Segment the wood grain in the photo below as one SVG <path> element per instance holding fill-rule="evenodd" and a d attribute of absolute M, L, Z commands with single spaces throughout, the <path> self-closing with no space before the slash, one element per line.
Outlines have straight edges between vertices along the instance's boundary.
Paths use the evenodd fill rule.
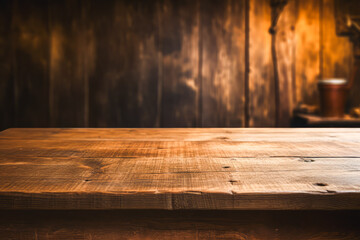
<path fill-rule="evenodd" d="M 357 15 L 356 1 L 348 1 L 336 9 L 332 0 L 298 0 L 290 1 L 280 16 L 276 43 L 279 78 L 279 95 L 275 96 L 273 65 L 271 57 L 271 36 L 268 31 L 270 26 L 271 14 L 270 0 L 182 1 L 157 0 L 153 1 L 128 0 L 90 1 L 50 1 L 38 0 L 27 3 L 1 0 L 0 73 L 0 109 L 4 113 L 0 123 L 0 130 L 10 127 L 217 127 L 232 127 L 249 126 L 262 127 L 275 125 L 275 99 L 280 98 L 280 126 L 288 126 L 292 111 L 300 103 L 313 105 L 318 103 L 317 79 L 324 77 L 348 77 L 351 71 L 353 48 L 346 37 L 336 37 L 335 30 L 334 10 L 349 12 L 353 15 Z M 356 81 L 350 93 L 348 107 L 357 107 L 360 103 L 357 93 L 360 81 Z"/>
<path fill-rule="evenodd" d="M 326 66 L 328 71 L 338 77 L 350 79 L 350 77 L 354 76 L 354 80 L 350 89 L 348 96 L 348 102 L 347 106 L 350 108 L 360 106 L 360 100 L 358 96 L 360 89 L 360 83 L 359 78 L 360 74 L 359 69 L 360 62 L 359 57 L 359 47 L 356 40 L 354 40 L 355 37 L 351 30 L 346 24 L 346 20 L 348 16 L 354 17 L 359 15 L 359 8 L 360 6 L 358 1 L 348 1 L 344 2 L 336 0 L 334 2 L 330 1 L 325 1 L 324 15 L 324 19 L 332 13 L 326 11 L 335 11 L 335 20 L 332 16 L 328 21 L 324 21 L 327 27 L 334 25 L 336 26 L 336 33 L 338 34 L 335 38 L 331 28 L 324 33 L 324 39 L 329 40 L 327 44 L 328 49 L 324 48 L 324 55 L 328 56 L 329 58 Z M 331 48 L 333 48 L 341 50 L 337 56 L 331 52 Z M 334 37 L 330 40 L 327 34 L 333 35 Z M 340 58 L 337 61 L 336 58 Z"/>
<path fill-rule="evenodd" d="M 201 6 L 201 20 L 203 44 L 202 59 L 202 122 L 201 126 L 208 127 L 240 127 L 245 125 L 244 120 L 244 106 L 245 101 L 244 96 L 245 92 L 244 88 L 245 66 L 245 1 L 212 1 L 211 3 L 204 1 Z"/>
<path fill-rule="evenodd" d="M 199 68 L 199 10 L 197 5 L 197 1 L 167 1 L 162 4 L 161 13 L 161 20 L 162 32 L 161 36 L 162 46 L 160 50 L 162 54 L 163 83 L 162 88 L 163 92 L 162 97 L 162 113 L 161 111 L 162 126 L 167 127 L 190 127 L 195 125 L 197 120 L 197 111 L 199 88 L 198 74 Z"/>
<path fill-rule="evenodd" d="M 0 211 L 0 239 L 7 239 L 107 239 L 220 239 L 230 240 L 235 239 L 251 240 L 256 239 L 270 240 L 274 239 L 285 240 L 291 239 L 298 240 L 310 239 L 325 240 L 355 240 L 360 239 L 360 211 L 164 211 L 158 210 L 86 211 L 31 211 Z"/>
<path fill-rule="evenodd" d="M 333 77 L 350 79 L 349 78 L 351 75 L 352 64 L 353 58 L 352 49 L 352 45 L 349 39 L 345 37 L 341 37 L 336 35 L 336 25 L 334 13 L 335 11 L 334 1 L 327 0 L 323 0 L 322 17 L 322 37 L 322 56 L 323 60 L 322 64 L 323 78 L 333 78 Z"/>
<path fill-rule="evenodd" d="M 359 165 L 360 153 L 360 129 L 10 129 L 0 133 L 0 208 L 5 209 L 177 209 L 315 209 L 360 209 Z"/>
<path fill-rule="evenodd" d="M 13 1 L 12 32 L 12 42 L 14 46 L 13 59 L 12 63 L 14 84 L 14 126 L 21 127 L 45 127 L 49 126 L 49 42 L 48 19 L 48 13 L 37 7 L 43 4 L 47 7 L 47 3 L 41 0 L 37 0 L 31 2 Z"/>
<path fill-rule="evenodd" d="M 304 0 L 297 0 L 298 10 L 296 15 L 297 19 L 295 27 L 296 51 L 296 102 L 314 105 L 318 103 L 317 81 L 320 77 L 320 10 L 320 1 Z"/>
<path fill-rule="evenodd" d="M 50 108 L 50 118 L 51 126 L 66 127 L 73 127 L 86 126 L 89 117 L 85 114 L 85 106 L 87 86 L 87 79 L 84 78 L 84 53 L 86 45 L 83 31 L 82 6 L 80 1 L 49 1 L 50 31 L 50 84 L 49 88 Z"/>
<path fill-rule="evenodd" d="M 283 127 L 289 126 L 292 115 L 292 112 L 295 107 L 296 92 L 295 83 L 295 66 L 296 62 L 295 60 L 296 42 L 295 35 L 296 13 L 297 10 L 296 5 L 296 1 L 289 1 L 281 13 L 276 28 L 276 56 L 277 60 L 279 84 L 279 101 L 278 126 Z"/>
<path fill-rule="evenodd" d="M 110 1 L 104 2 L 92 1 L 88 9 L 89 18 L 88 25 L 89 31 L 93 32 L 90 58 L 95 60 L 89 68 L 90 100 L 90 126 L 99 127 L 110 126 L 114 127 L 125 126 L 154 126 L 156 118 L 156 97 L 158 74 L 157 41 L 158 41 L 157 28 L 158 23 L 157 18 L 156 3 L 117 1 Z"/>
<path fill-rule="evenodd" d="M 249 84 L 249 110 L 250 114 L 249 125 L 251 127 L 267 127 L 275 125 L 275 108 L 274 85 L 274 78 L 273 67 L 271 57 L 271 36 L 268 32 L 269 28 L 271 25 L 271 15 L 270 0 L 252 0 L 250 3 L 249 18 L 250 16 L 250 26 L 249 39 L 250 43 L 249 50 L 250 63 Z"/>

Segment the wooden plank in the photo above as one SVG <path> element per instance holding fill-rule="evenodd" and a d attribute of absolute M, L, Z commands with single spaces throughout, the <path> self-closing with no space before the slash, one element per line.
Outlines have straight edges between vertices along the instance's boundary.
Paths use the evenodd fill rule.
<path fill-rule="evenodd" d="M 296 1 L 289 1 L 280 14 L 276 29 L 276 55 L 279 87 L 278 92 L 279 101 L 278 126 L 283 127 L 289 127 L 293 109 L 295 108 L 294 98 L 295 99 L 295 67 L 296 62 L 295 61 L 296 42 L 295 37 L 296 10 Z"/>
<path fill-rule="evenodd" d="M 157 43 L 158 39 L 157 30 L 158 23 L 156 2 L 151 2 L 108 1 L 104 2 L 92 1 L 89 7 L 89 31 L 93 32 L 94 39 L 91 52 L 96 60 L 93 65 L 88 67 L 88 72 L 90 84 L 90 126 L 101 127 L 110 127 L 155 126 L 157 98 L 158 64 Z"/>
<path fill-rule="evenodd" d="M 2 0 L 0 2 L 0 111 L 2 116 L 0 119 L 0 131 L 12 126 L 14 121 L 14 94 L 12 74 L 12 48 L 11 33 L 12 5 L 10 1 Z"/>
<path fill-rule="evenodd" d="M 80 128 L 75 129 L 69 128 L 65 129 L 51 128 L 33 128 L 29 129 L 17 128 L 0 131 L 0 139 L 7 140 L 13 139 L 22 140 L 64 140 L 103 141 L 111 140 L 134 141 L 140 141 L 144 142 L 149 141 L 201 141 L 230 142 L 234 141 L 249 142 L 259 141 L 264 142 L 309 142 L 313 141 L 322 142 L 360 142 L 359 138 L 360 130 L 356 128 L 351 129 L 347 128 L 278 128 L 274 129 L 270 128 L 250 128 L 246 129 L 232 128 L 197 128 L 187 129 L 171 128 L 167 129 L 161 128 L 144 129 L 122 128 L 123 129 L 99 128 L 88 129 Z"/>
<path fill-rule="evenodd" d="M 7 80 L 1 82 L 1 109 L 6 113 L 1 120 L 3 126 L 49 126 L 52 121 L 52 126 L 132 126 L 143 127 L 164 126 L 243 126 L 243 110 L 245 103 L 245 35 L 245 1 L 228 0 L 224 1 L 153 1 L 149 4 L 142 1 L 109 1 L 105 3 L 84 1 L 59 3 L 37 0 L 28 6 L 20 1 L 2 1 L 2 29 L 1 39 L 8 39 L 1 48 L 1 78 Z M 348 77 L 351 70 L 351 45 L 347 38 L 335 36 L 334 4 L 331 0 L 313 1 L 295 0 L 288 3 L 279 19 L 277 51 L 279 63 L 282 111 L 285 126 L 292 109 L 297 103 L 317 104 L 317 92 L 316 80 L 320 77 Z M 272 126 L 274 122 L 274 96 L 269 28 L 270 24 L 270 0 L 250 0 L 249 22 L 250 66 L 249 85 L 250 126 Z M 358 105 L 357 89 L 359 84 L 357 80 L 350 94 L 350 107 Z"/>
<path fill-rule="evenodd" d="M 165 158 L 154 157 L 142 158 L 80 158 L 74 157 L 70 158 L 46 157 L 2 157 L 2 171 L 1 178 L 4 185 L 0 190 L 4 192 L 31 193 L 35 194 L 44 192 L 48 194 L 65 193 L 90 193 L 107 194 L 146 193 L 169 194 L 186 193 L 198 195 L 207 194 L 243 194 L 253 195 L 258 192 L 260 195 L 280 193 L 285 194 L 298 193 L 302 194 L 311 193 L 343 193 L 359 190 L 357 172 L 360 167 L 358 159 L 348 158 L 259 158 L 208 158 L 204 157 L 190 158 L 169 157 Z M 322 175 L 317 174 L 322 170 Z M 325 186 L 320 186 L 321 182 Z"/>
<path fill-rule="evenodd" d="M 15 112 L 15 121 L 14 125 L 20 127 L 45 127 L 49 125 L 49 42 L 48 19 L 48 1 L 36 0 L 31 2 L 13 1 L 13 16 L 12 29 L 14 49 L 13 72 L 14 70 Z"/>
<path fill-rule="evenodd" d="M 296 104 L 304 103 L 310 105 L 314 105 L 318 103 L 317 81 L 320 76 L 320 1 L 305 0 L 297 1 L 298 8 L 297 19 L 295 27 L 296 49 Z"/>
<path fill-rule="evenodd" d="M 358 173 L 360 169 L 360 129 L 155 129 L 50 129 L 44 130 L 28 129 L 10 129 L 1 133 L 0 146 L 0 208 L 5 209 L 198 209 L 321 209 L 360 209 L 360 177 Z M 220 136 L 220 133 L 234 138 Z M 32 136 L 27 139 L 21 136 Z"/>
<path fill-rule="evenodd" d="M 336 23 L 334 14 L 335 10 L 334 1 L 327 0 L 323 0 L 322 11 L 322 17 L 321 21 L 322 27 L 322 53 L 322 72 L 323 78 L 344 78 L 349 79 L 351 75 L 352 63 L 353 62 L 352 45 L 349 38 L 345 37 L 341 37 L 336 35 Z"/>
<path fill-rule="evenodd" d="M 360 142 L 343 141 L 336 142 L 330 141 L 326 142 L 312 141 L 304 142 L 264 141 L 191 141 L 187 142 L 181 141 L 119 141 L 113 140 L 97 141 L 75 140 L 39 140 L 35 141 L 27 140 L 1 140 L 0 153 L 1 157 L 11 156 L 28 157 L 34 156 L 38 157 L 91 157 L 95 158 L 108 157 L 226 157 L 230 158 L 257 157 L 289 157 L 293 156 L 300 157 L 358 157 L 360 150 L 356 148 Z"/>
<path fill-rule="evenodd" d="M 275 125 L 275 106 L 274 83 L 273 68 L 271 56 L 271 37 L 268 31 L 271 24 L 271 15 L 270 0 L 251 0 L 249 14 L 250 22 L 250 26 L 249 39 L 250 43 L 249 50 L 250 63 L 249 84 L 249 127 L 267 127 Z"/>
<path fill-rule="evenodd" d="M 360 88 L 359 73 L 354 73 L 351 71 L 355 71 L 354 67 L 360 65 L 359 60 L 354 59 L 356 52 L 356 46 L 351 41 L 351 37 L 344 35 L 340 36 L 336 35 L 336 29 L 339 29 L 346 24 L 341 23 L 336 21 L 346 20 L 347 16 L 354 16 L 358 15 L 358 10 L 359 6 L 357 1 L 350 1 L 344 2 L 323 0 L 323 18 L 322 22 L 323 36 L 323 71 L 324 77 L 336 77 L 349 79 L 355 75 L 355 79 L 348 95 L 348 107 L 351 108 L 360 106 L 360 101 L 358 95 Z M 345 30 L 348 31 L 348 26 Z"/>
<path fill-rule="evenodd" d="M 354 58 L 354 66 L 352 70 L 354 75 L 354 80 L 353 85 L 350 89 L 348 97 L 348 103 L 350 106 L 351 107 L 359 107 L 360 105 L 360 100 L 358 94 L 360 91 L 360 80 L 359 82 L 360 76 L 360 72 L 359 68 L 360 64 L 360 58 L 356 58 L 355 60 Z M 354 67 L 357 67 L 357 70 L 355 70 L 356 68 Z"/>
<path fill-rule="evenodd" d="M 325 7 L 329 9 L 333 9 L 335 13 L 335 19 L 336 33 L 346 39 L 341 39 L 335 36 L 330 42 L 337 41 L 340 43 L 336 47 L 336 49 L 340 48 L 342 51 L 339 56 L 343 62 L 335 63 L 331 62 L 329 66 L 335 68 L 335 74 L 339 76 L 341 72 L 341 77 L 354 77 L 354 80 L 350 89 L 348 96 L 348 108 L 356 107 L 360 106 L 360 100 L 358 96 L 360 89 L 360 81 L 358 80 L 360 75 L 359 68 L 360 62 L 359 58 L 360 54 L 359 41 L 356 36 L 356 31 L 352 30 L 353 26 L 348 26 L 347 23 L 348 17 L 356 21 L 359 11 L 360 3 L 357 1 L 343 1 L 335 0 L 335 2 L 325 2 L 326 4 L 324 8 L 324 16 L 327 10 Z M 341 66 L 344 68 L 339 70 L 338 65 L 345 65 L 349 63 L 352 59 L 352 67 L 346 66 Z M 352 55 L 347 56 L 343 56 L 343 52 L 347 53 Z M 350 53 L 348 48 L 349 44 L 349 41 L 351 41 Z M 327 24 L 333 24 L 334 19 L 330 18 L 331 22 Z M 345 74 L 351 71 L 350 76 Z M 331 60 L 336 57 L 335 56 L 331 56 Z M 332 55 L 334 54 L 328 53 Z"/>
<path fill-rule="evenodd" d="M 50 96 L 50 121 L 52 126 L 65 127 L 78 127 L 86 125 L 87 121 L 87 116 L 85 116 L 86 88 L 88 86 L 84 74 L 84 52 L 86 44 L 84 38 L 84 28 L 82 20 L 82 8 L 79 1 L 49 1 L 50 31 L 50 84 L 49 88 Z"/>
<path fill-rule="evenodd" d="M 202 68 L 201 72 L 202 76 L 202 126 L 207 127 L 227 127 L 225 126 L 239 127 L 244 126 L 244 109 L 245 101 L 244 96 L 245 92 L 244 88 L 245 66 L 245 1 L 229 1 L 205 1 L 201 2 L 202 54 Z"/>
<path fill-rule="evenodd" d="M 274 86 L 268 29 L 270 25 L 270 0 L 250 0 L 250 12 L 244 12 L 247 1 L 177 1 L 136 1 L 114 0 L 101 3 L 97 1 L 53 2 L 37 0 L 28 6 L 19 1 L 3 2 L 8 6 L 1 9 L 8 14 L 2 14 L 3 29 L 2 36 L 11 35 L 11 39 L 3 49 L 1 79 L 11 79 L 2 82 L 1 106 L 7 114 L 2 119 L 7 126 L 13 122 L 15 126 L 48 126 L 52 121 L 52 126 L 152 127 L 157 126 L 244 126 L 245 95 L 249 94 L 250 126 L 272 126 L 274 122 Z M 299 103 L 315 104 L 317 100 L 316 80 L 322 73 L 322 77 L 347 77 L 351 70 L 351 46 L 346 38 L 336 37 L 332 1 L 304 1 L 296 0 L 288 3 L 279 19 L 277 50 L 279 62 L 280 93 L 284 126 L 293 108 Z M 245 94 L 245 54 L 248 49 L 250 55 L 249 92 Z M 249 48 L 245 50 L 245 16 L 249 13 Z M 351 107 L 360 104 L 356 95 L 358 87 L 357 81 L 351 92 Z"/>
<path fill-rule="evenodd" d="M 96 56 L 96 60 L 92 69 L 88 69 L 89 73 L 89 86 L 90 96 L 89 123 L 91 127 L 114 127 L 122 125 L 124 110 L 121 106 L 121 100 L 125 100 L 128 96 L 127 91 L 127 87 L 131 88 L 137 82 L 128 82 L 128 87 L 125 82 L 124 73 L 129 68 L 124 66 L 126 65 L 126 35 L 125 31 L 127 22 L 119 20 L 126 17 L 125 13 L 119 14 L 119 19 L 115 22 L 116 16 L 116 5 L 115 1 L 107 1 L 101 3 L 97 1 L 91 1 L 88 15 L 93 17 L 89 21 L 89 29 L 94 32 L 93 47 L 92 53 Z M 134 107 L 134 99 L 128 99 L 127 103 L 130 107 Z M 117 12 L 121 11 L 121 7 L 117 7 Z"/>
<path fill-rule="evenodd" d="M 166 127 L 192 127 L 196 125 L 197 119 L 197 111 L 199 88 L 198 74 L 199 68 L 199 16 L 197 1 L 171 1 L 167 0 L 161 6 L 161 25 L 162 31 L 161 35 L 162 69 L 163 71 L 162 76 L 163 80 L 162 87 L 162 107 L 161 126 Z"/>
<path fill-rule="evenodd" d="M 0 239 L 32 239 L 36 238 L 43 239 L 230 239 L 276 239 L 285 240 L 292 239 L 296 240 L 305 239 L 347 239 L 352 240 L 359 239 L 360 230 L 359 221 L 360 216 L 358 211 L 266 211 L 151 211 L 147 210 L 135 211 L 77 211 L 2 211 L 0 215 Z"/>

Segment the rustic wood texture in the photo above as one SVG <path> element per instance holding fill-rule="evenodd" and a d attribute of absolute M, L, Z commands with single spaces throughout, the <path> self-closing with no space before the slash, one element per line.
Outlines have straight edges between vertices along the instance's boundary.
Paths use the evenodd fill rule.
<path fill-rule="evenodd" d="M 254 0 L 250 2 L 249 18 L 250 16 L 250 28 L 249 39 L 250 43 L 249 50 L 250 62 L 249 85 L 249 110 L 250 114 L 249 125 L 250 127 L 271 126 L 275 126 L 275 106 L 274 83 L 273 67 L 271 59 L 271 36 L 268 31 L 271 25 L 271 13 L 270 0 Z"/>
<path fill-rule="evenodd" d="M 279 17 L 276 29 L 276 54 L 278 69 L 277 67 L 278 74 L 279 88 L 278 93 L 279 101 L 278 126 L 289 126 L 293 110 L 296 106 L 295 70 L 296 58 L 295 60 L 296 42 L 295 34 L 296 14 L 296 1 L 289 1 L 283 10 Z"/>
<path fill-rule="evenodd" d="M 161 122 L 163 127 L 188 127 L 195 126 L 197 121 L 197 110 L 199 87 L 198 75 L 199 65 L 199 9 L 197 1 L 188 0 L 184 1 L 173 1 L 167 0 L 162 4 L 160 13 L 161 23 L 161 32 L 160 39 L 161 43 L 162 61 L 162 96 L 163 104 L 162 102 Z"/>
<path fill-rule="evenodd" d="M 348 100 L 351 107 L 356 107 L 360 106 L 360 99 L 358 94 L 360 91 L 360 80 L 359 82 L 360 76 L 360 67 L 359 69 L 360 63 L 360 58 L 356 58 L 358 59 L 354 59 L 354 66 L 357 66 L 357 69 L 352 69 L 354 76 L 354 80 L 352 88 L 351 87 L 349 96 L 350 95 Z"/>
<path fill-rule="evenodd" d="M 91 1 L 88 6 L 87 27 L 91 39 L 88 54 L 91 60 L 88 68 L 89 74 L 89 93 L 90 97 L 89 104 L 89 125 L 93 127 L 110 127 L 125 126 L 130 127 L 139 126 L 153 127 L 156 119 L 156 96 L 158 76 L 158 64 L 157 47 L 158 35 L 156 26 L 159 24 L 157 18 L 157 5 L 142 1 L 108 1 L 104 2 L 96 1 Z"/>
<path fill-rule="evenodd" d="M 360 240 L 360 211 L 234 211 L 151 211 L 147 210 L 117 211 L 78 211 L 0 211 L 0 239 L 7 239 L 111 239 L 205 239 L 218 239 L 231 240 L 235 239 L 250 240 L 256 239 L 269 240 L 277 239 L 282 240 L 303 240 L 307 239 L 326 240 Z"/>
<path fill-rule="evenodd" d="M 320 10 L 321 1 L 305 0 L 297 0 L 298 9 L 297 10 L 297 20 L 295 25 L 296 51 L 296 66 L 295 64 L 296 72 L 296 103 L 314 104 L 318 103 L 317 81 L 320 77 Z"/>
<path fill-rule="evenodd" d="M 1 80 L 0 106 L 3 116 L 0 121 L 0 130 L 10 127 L 207 127 L 275 126 L 275 94 L 273 60 L 271 56 L 271 36 L 268 32 L 271 20 L 270 0 L 182 1 L 132 1 L 120 0 L 98 1 L 35 1 L 29 2 L 1 0 L 0 39 L 0 76 Z M 276 55 L 279 80 L 280 126 L 287 126 L 293 109 L 300 103 L 316 104 L 318 96 L 317 81 L 320 77 L 348 77 L 352 69 L 352 45 L 347 37 L 336 37 L 333 0 L 295 0 L 289 2 L 280 15 L 277 26 Z M 348 106 L 355 107 L 360 104 L 357 94 L 360 81 L 356 81 L 351 92 Z"/>
<path fill-rule="evenodd" d="M 348 18 L 352 19 L 352 21 L 358 22 L 360 5 L 359 1 L 350 0 L 345 2 L 343 1 L 336 0 L 333 2 L 329 2 L 330 7 L 334 8 L 335 14 L 335 19 L 331 19 L 335 21 L 337 34 L 346 40 L 340 39 L 342 38 L 335 38 L 329 43 L 334 45 L 338 42 L 336 48 L 345 52 L 351 52 L 351 56 L 347 56 L 340 54 L 339 62 L 335 63 L 335 56 L 331 56 L 331 60 L 330 64 L 336 64 L 336 73 L 342 77 L 346 77 L 347 74 L 351 75 L 354 74 L 354 80 L 351 87 L 349 97 L 349 107 L 356 107 L 360 105 L 360 99 L 358 96 L 360 89 L 360 83 L 359 78 L 360 74 L 359 70 L 360 62 L 360 46 L 359 31 L 351 26 L 348 26 Z M 348 69 L 345 64 L 349 61 L 353 61 L 353 69 Z M 351 41 L 350 47 L 346 41 L 347 40 Z"/>
<path fill-rule="evenodd" d="M 322 13 L 322 17 L 321 21 L 322 25 L 322 31 L 321 35 L 322 39 L 322 62 L 323 66 L 321 66 L 322 70 L 322 78 L 331 78 L 333 77 L 350 79 L 351 75 L 352 65 L 353 62 L 352 45 L 348 38 L 337 36 L 336 33 L 336 23 L 334 14 L 335 10 L 334 1 L 332 0 L 323 0 Z"/>
<path fill-rule="evenodd" d="M 49 45 L 48 12 L 38 7 L 47 2 L 40 0 L 26 2 L 15 0 L 12 5 L 12 28 L 11 32 L 13 48 L 12 59 L 12 63 L 14 87 L 14 121 L 13 126 L 22 127 L 26 126 L 31 127 L 45 127 L 49 125 Z"/>
<path fill-rule="evenodd" d="M 5 209 L 259 209 L 360 209 L 360 162 L 360 129 L 114 129 L 10 129 L 0 133 L 0 208 Z"/>
<path fill-rule="evenodd" d="M 229 0 L 227 1 L 203 1 L 201 6 L 202 12 L 201 16 L 202 36 L 202 110 L 202 122 L 201 126 L 208 127 L 239 127 L 244 126 L 244 96 L 245 92 L 244 88 L 245 66 L 245 61 L 244 57 L 245 51 L 245 1 L 239 1 Z"/>
<path fill-rule="evenodd" d="M 49 83 L 50 113 L 50 125 L 60 127 L 69 126 L 78 127 L 87 125 L 87 116 L 85 113 L 85 93 L 87 90 L 87 79 L 84 78 L 84 63 L 83 52 L 86 45 L 84 39 L 82 16 L 82 9 L 79 1 L 59 1 L 50 1 L 49 8 L 50 48 L 50 78 Z"/>

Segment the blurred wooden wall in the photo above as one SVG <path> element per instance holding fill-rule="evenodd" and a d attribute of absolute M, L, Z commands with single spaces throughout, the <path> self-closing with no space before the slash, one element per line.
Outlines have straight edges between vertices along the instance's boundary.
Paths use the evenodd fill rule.
<path fill-rule="evenodd" d="M 150 1 L 130 0 L 52 0 L 44 1 L 0 0 L 0 110 L 1 114 L 0 129 L 11 127 L 246 127 L 275 126 L 275 101 L 274 76 L 271 53 L 271 36 L 268 31 L 271 23 L 271 10 L 269 0 L 157 0 Z M 352 46 L 347 38 L 337 37 L 335 31 L 334 4 L 332 0 L 289 0 L 278 21 L 277 51 L 280 91 L 280 102 L 281 126 L 288 126 L 293 108 L 300 103 L 317 104 L 317 80 L 321 77 L 348 77 L 352 67 Z M 359 103 L 358 96 L 353 93 L 351 103 Z"/>

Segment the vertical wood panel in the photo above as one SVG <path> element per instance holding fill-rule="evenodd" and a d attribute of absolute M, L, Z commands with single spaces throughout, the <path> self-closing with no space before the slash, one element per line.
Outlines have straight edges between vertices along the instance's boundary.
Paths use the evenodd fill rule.
<path fill-rule="evenodd" d="M 349 103 L 349 107 L 351 108 L 355 107 L 359 108 L 360 106 L 360 99 L 359 95 L 360 91 L 360 60 L 358 57 L 352 60 L 354 60 L 354 67 L 357 66 L 357 70 L 356 70 L 353 68 L 354 73 L 351 74 L 354 74 L 354 81 L 353 85 L 350 90 L 349 95 L 349 100 L 348 98 Z"/>
<path fill-rule="evenodd" d="M 95 61 L 92 69 L 89 69 L 90 93 L 90 122 L 91 126 L 104 127 L 120 127 L 153 126 L 156 118 L 156 98 L 158 73 L 157 54 L 156 46 L 157 42 L 157 31 L 156 2 L 124 1 L 109 1 L 103 2 L 93 1 L 90 12 L 91 20 L 90 28 L 93 28 L 95 38 L 94 41 L 94 57 Z"/>
<path fill-rule="evenodd" d="M 318 98 L 317 81 L 320 75 L 320 17 L 319 13 L 320 1 L 306 0 L 297 0 L 298 8 L 297 20 L 295 28 L 296 48 L 296 89 L 297 103 L 314 104 L 318 104 Z"/>
<path fill-rule="evenodd" d="M 249 107 L 249 127 L 275 126 L 275 101 L 273 63 L 271 57 L 271 36 L 268 32 L 271 20 L 270 0 L 248 0 L 250 11 L 246 11 L 246 0 L 207 1 L 203 0 L 190 1 L 170 0 L 142 1 L 113 0 L 105 1 L 91 0 L 59 1 L 37 0 L 29 2 L 17 0 L 13 1 L 0 0 L 0 111 L 4 113 L 0 121 L 0 129 L 10 126 L 46 127 L 50 125 L 61 127 L 79 127 L 83 126 L 102 127 L 192 127 L 196 126 L 213 127 L 234 127 L 245 126 L 245 107 Z M 334 13 L 335 7 L 332 0 L 294 0 L 289 2 L 281 14 L 277 27 L 277 39 L 276 43 L 280 93 L 280 126 L 287 126 L 293 110 L 299 103 L 318 104 L 317 78 L 322 77 L 349 77 L 352 68 L 353 50 L 348 38 L 336 36 Z M 358 106 L 360 102 L 358 96 L 359 80 L 350 91 L 350 107 Z M 246 37 L 245 18 L 249 15 L 249 33 Z M 250 70 L 249 75 L 245 73 L 247 51 Z M 249 48 L 244 45 L 247 36 Z M 245 93 L 247 81 L 250 90 Z"/>
<path fill-rule="evenodd" d="M 12 32 L 13 36 L 14 52 L 14 63 L 13 61 L 15 92 L 15 126 L 22 127 L 45 127 L 49 125 L 49 42 L 48 19 L 48 2 L 41 0 L 36 0 L 32 1 L 14 1 Z"/>
<path fill-rule="evenodd" d="M 252 0 L 250 3 L 250 10 L 249 14 L 250 20 L 250 31 L 249 35 L 250 41 L 249 51 L 250 59 L 249 88 L 249 111 L 250 115 L 249 124 L 250 127 L 268 126 L 274 126 L 275 122 L 275 109 L 274 86 L 274 81 L 273 68 L 271 56 L 271 37 L 268 30 L 271 25 L 271 15 L 270 0 Z"/>
<path fill-rule="evenodd" d="M 278 125 L 282 127 L 290 126 L 290 119 L 292 115 L 292 111 L 294 107 L 294 99 L 295 91 L 294 93 L 295 77 L 295 53 L 296 45 L 295 38 L 296 6 L 296 1 L 289 1 L 285 7 L 280 15 L 277 25 L 276 51 L 276 55 L 278 67 L 279 89 L 279 116 Z"/>
<path fill-rule="evenodd" d="M 89 75 L 90 95 L 90 126 L 97 127 L 118 127 L 124 125 L 125 118 L 131 116 L 125 116 L 127 110 L 134 109 L 134 96 L 131 100 L 127 97 L 130 95 L 135 96 L 136 89 L 136 82 L 129 81 L 125 83 L 127 70 L 131 71 L 131 67 L 129 63 L 134 56 L 132 45 L 126 40 L 128 25 L 132 23 L 130 18 L 127 22 L 127 15 L 125 7 L 119 5 L 123 2 L 111 0 L 106 2 L 92 1 L 89 15 L 92 16 L 90 27 L 94 29 L 94 48 L 95 61 L 93 74 Z M 128 109 L 124 109 L 124 104 L 127 104 Z M 129 59 L 125 58 L 129 53 Z M 126 103 L 122 103 L 125 99 Z"/>
<path fill-rule="evenodd" d="M 349 38 L 343 36 L 341 37 L 336 35 L 336 28 L 335 11 L 334 0 L 323 0 L 322 15 L 321 23 L 322 25 L 322 53 L 322 72 L 323 78 L 345 78 L 349 80 L 351 76 L 352 72 L 353 58 L 353 47 L 351 42 Z M 360 101 L 358 95 L 358 89 L 356 89 L 356 84 L 355 86 L 350 92 L 350 105 L 355 106 L 360 105 Z"/>
<path fill-rule="evenodd" d="M 159 5 L 158 1 L 144 1 L 137 9 L 136 17 L 137 25 L 135 29 L 136 39 L 138 46 L 138 53 L 139 55 L 134 65 L 137 68 L 132 77 L 136 80 L 138 78 L 139 84 L 137 93 L 138 109 L 139 127 L 155 127 L 158 114 L 160 120 L 160 106 L 156 103 L 162 99 L 159 99 L 158 88 L 160 73 L 159 67 L 161 58 L 159 54 Z"/>
<path fill-rule="evenodd" d="M 202 84 L 203 88 L 202 101 L 203 110 L 202 115 L 202 123 L 204 127 L 227 127 L 225 126 L 239 127 L 244 126 L 244 111 L 245 99 L 244 95 L 245 91 L 244 87 L 245 73 L 245 1 L 236 1 L 229 0 L 225 1 L 202 1 L 202 34 L 203 44 L 202 67 Z"/>
<path fill-rule="evenodd" d="M 322 14 L 322 18 L 321 22 L 322 26 L 322 68 L 323 78 L 330 78 L 334 77 L 345 78 L 349 79 L 350 75 L 350 70 L 352 63 L 352 45 L 348 37 L 340 37 L 336 35 L 336 25 L 334 13 L 335 12 L 334 5 L 334 0 L 323 0 Z"/>
<path fill-rule="evenodd" d="M 50 117 L 52 126 L 65 127 L 79 127 L 85 125 L 85 107 L 84 96 L 85 90 L 83 57 L 85 44 L 83 36 L 83 31 L 81 15 L 82 13 L 80 1 L 59 1 L 61 0 L 50 1 L 49 13 L 50 19 L 50 84 L 49 88 L 50 100 Z"/>
<path fill-rule="evenodd" d="M 162 127 L 191 127 L 195 126 L 197 118 L 197 96 L 199 93 L 198 74 L 199 54 L 199 33 L 198 10 L 196 1 L 186 0 L 187 1 L 179 0 L 175 1 L 165 0 L 162 7 L 161 17 L 162 33 L 161 37 L 162 45 L 163 83 L 162 100 Z"/>
<path fill-rule="evenodd" d="M 11 72 L 12 55 L 11 34 L 11 27 L 12 9 L 11 7 L 12 5 L 10 1 L 0 0 L 0 111 L 1 115 L 0 122 L 0 131 L 12 126 L 13 122 L 14 113 L 13 112 L 14 107 L 13 102 L 14 94 Z"/>
<path fill-rule="evenodd" d="M 359 70 L 360 62 L 360 50 L 359 39 L 356 40 L 356 30 L 352 29 L 347 26 L 347 17 L 350 16 L 353 20 L 357 21 L 360 13 L 360 2 L 356 0 L 340 1 L 342 0 L 334 0 L 334 3 L 330 1 L 325 1 L 324 6 L 328 6 L 326 10 L 324 7 L 324 20 L 327 20 L 326 16 L 330 15 L 331 10 L 335 12 L 335 19 L 330 19 L 335 22 L 337 29 L 337 33 L 341 35 L 343 39 L 335 38 L 331 40 L 338 41 L 343 44 L 340 46 L 336 45 L 336 49 L 331 49 L 334 51 L 339 48 L 346 52 L 349 56 L 344 55 L 340 60 L 347 62 L 347 58 L 352 58 L 351 61 L 350 74 L 349 78 L 354 76 L 354 81 L 349 93 L 349 103 L 348 107 L 360 107 L 360 100 L 359 96 L 360 88 L 360 68 Z M 336 64 L 336 68 L 337 72 L 335 74 L 339 75 L 339 71 L 348 71 L 348 66 L 340 66 L 345 64 L 340 62 Z M 350 49 L 347 49 L 350 43 L 351 47 Z M 350 35 L 346 35 L 345 33 L 350 33 Z M 346 75 L 345 72 L 340 75 Z M 330 49 L 328 54 L 331 54 Z M 344 69 L 338 69 L 341 67 Z M 330 25 L 329 20 L 328 23 Z M 324 31 L 324 35 L 326 34 Z"/>

